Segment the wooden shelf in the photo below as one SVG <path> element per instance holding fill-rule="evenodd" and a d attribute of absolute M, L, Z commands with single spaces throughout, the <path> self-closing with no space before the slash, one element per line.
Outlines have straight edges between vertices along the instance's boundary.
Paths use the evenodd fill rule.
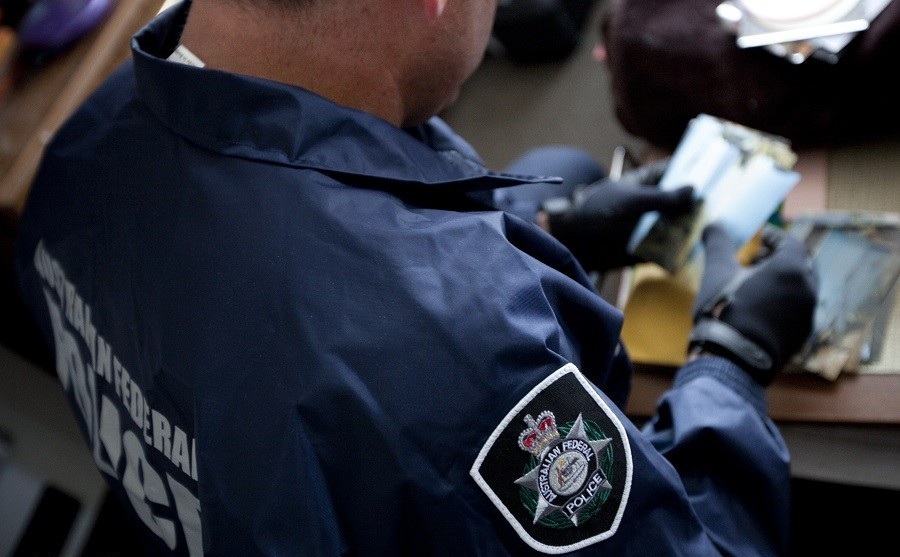
<path fill-rule="evenodd" d="M 63 54 L 42 66 L 25 71 L 1 101 L 0 112 L 0 209 L 11 210 L 16 214 L 20 213 L 26 198 L 46 144 L 59 127 L 81 103 L 118 65 L 130 56 L 130 37 L 156 14 L 162 4 L 162 0 L 118 0 L 116 7 L 102 26 Z"/>

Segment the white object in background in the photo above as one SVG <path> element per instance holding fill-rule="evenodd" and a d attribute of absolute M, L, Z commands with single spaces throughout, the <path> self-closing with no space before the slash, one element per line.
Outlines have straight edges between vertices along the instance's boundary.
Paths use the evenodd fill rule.
<path fill-rule="evenodd" d="M 755 19 L 762 25 L 773 30 L 782 30 L 833 23 L 845 18 L 853 8 L 860 4 L 860 0 L 812 0 L 796 1 L 774 0 L 738 0 L 749 15 Z"/>
<path fill-rule="evenodd" d="M 837 63 L 839 53 L 856 35 L 868 29 L 870 22 L 874 20 L 892 0 L 726 0 L 716 7 L 716 14 L 722 24 L 736 35 L 736 43 L 741 48 L 763 47 L 776 55 L 798 64 L 813 56 L 831 63 Z"/>

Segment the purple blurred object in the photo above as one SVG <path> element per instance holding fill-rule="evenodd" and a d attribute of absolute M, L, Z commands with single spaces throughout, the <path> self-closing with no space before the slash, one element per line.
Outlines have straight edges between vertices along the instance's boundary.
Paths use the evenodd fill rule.
<path fill-rule="evenodd" d="M 72 44 L 99 26 L 111 12 L 116 0 L 37 0 L 22 18 L 17 30 L 20 47 L 25 50 L 56 52 Z"/>

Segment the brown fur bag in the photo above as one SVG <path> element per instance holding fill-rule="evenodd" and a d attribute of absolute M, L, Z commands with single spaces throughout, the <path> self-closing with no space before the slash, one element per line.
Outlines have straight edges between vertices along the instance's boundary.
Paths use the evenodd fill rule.
<path fill-rule="evenodd" d="M 689 120 L 702 112 L 790 139 L 795 148 L 833 146 L 900 135 L 900 87 L 896 84 L 900 65 L 900 0 L 893 1 L 841 50 L 837 64 L 812 57 L 797 65 L 760 47 L 741 49 L 736 44 L 736 37 L 719 22 L 715 10 L 722 0 L 608 0 L 601 18 L 600 41 L 605 46 L 616 116 L 627 132 L 647 140 L 651 145 L 670 150 L 675 148 Z"/>

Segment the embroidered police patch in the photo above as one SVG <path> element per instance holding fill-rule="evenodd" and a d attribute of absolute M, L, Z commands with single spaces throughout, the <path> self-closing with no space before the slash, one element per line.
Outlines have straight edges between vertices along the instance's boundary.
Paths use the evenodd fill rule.
<path fill-rule="evenodd" d="M 581 548 L 611 537 L 618 527 L 627 502 L 632 476 L 632 460 L 628 438 L 620 421 L 577 368 L 568 363 L 538 385 L 506 415 L 484 445 L 471 469 L 470 474 L 524 541 L 530 546 L 544 553 L 558 554 Z"/>

